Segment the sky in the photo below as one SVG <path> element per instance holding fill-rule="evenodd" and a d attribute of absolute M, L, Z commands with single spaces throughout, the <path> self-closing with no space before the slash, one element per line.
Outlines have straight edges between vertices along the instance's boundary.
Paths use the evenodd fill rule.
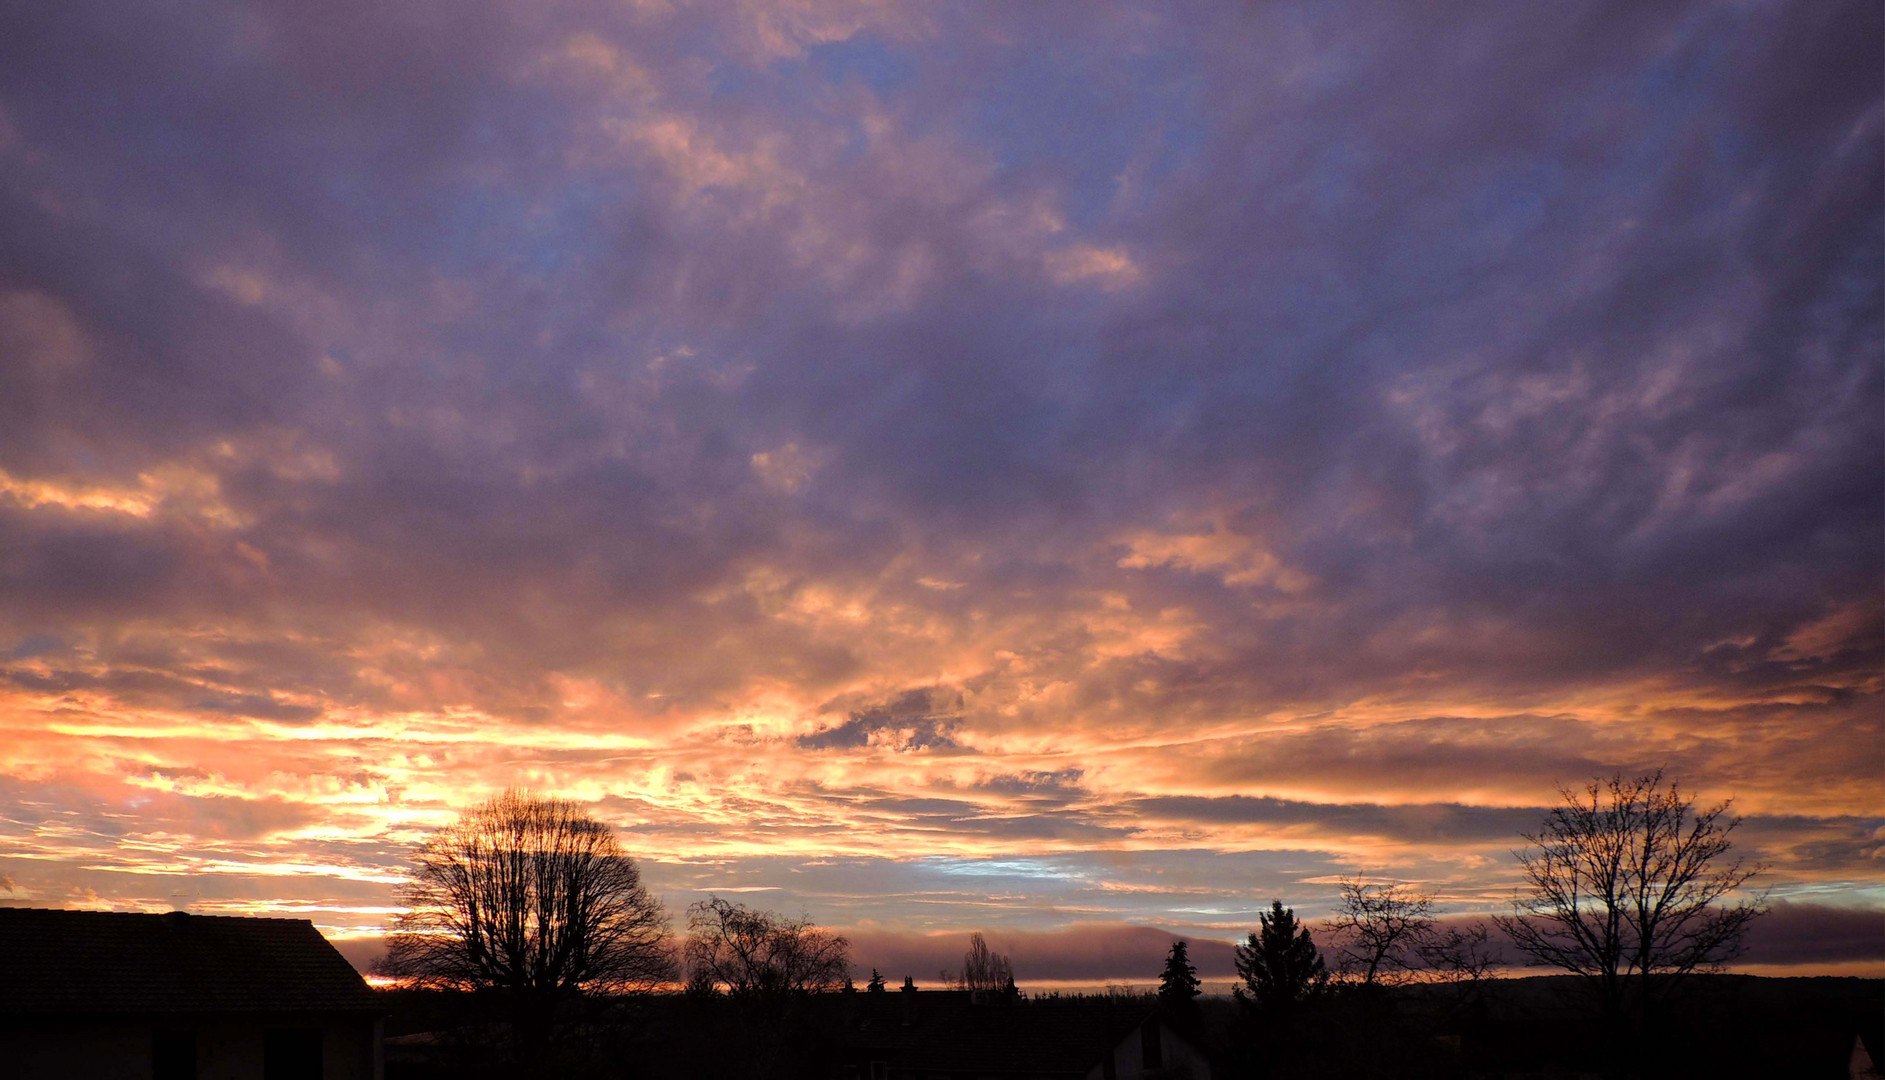
<path fill-rule="evenodd" d="M 843 929 L 860 964 L 926 979 L 982 930 L 1028 980 L 1152 980 L 1170 934 L 1186 935 L 1212 978 L 1273 898 L 1321 919 L 1345 875 L 1412 883 L 1462 919 L 1506 909 L 1519 879 L 1513 852 L 1566 785 L 1660 768 L 1706 803 L 1733 798 L 1739 844 L 1775 907 L 1750 944 L 1747 971 L 1885 971 L 1885 29 L 1876 3 L 899 3 L 886 0 L 449 0 L 0 4 L 0 903 L 307 917 L 367 964 L 414 845 L 465 808 L 513 786 L 576 800 L 614 827 L 672 913 L 713 892 Z"/>

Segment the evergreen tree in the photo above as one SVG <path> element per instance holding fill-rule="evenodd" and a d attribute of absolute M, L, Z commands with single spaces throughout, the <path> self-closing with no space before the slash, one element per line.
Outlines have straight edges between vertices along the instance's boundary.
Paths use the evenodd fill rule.
<path fill-rule="evenodd" d="M 1200 1013 L 1196 999 L 1200 992 L 1200 984 L 1193 966 L 1188 959 L 1188 943 L 1180 939 L 1173 942 L 1161 976 L 1158 997 L 1160 1004 L 1175 1014 L 1195 1017 Z"/>
<path fill-rule="evenodd" d="M 1328 972 L 1308 929 L 1297 922 L 1292 910 L 1284 907 L 1279 900 L 1274 901 L 1270 912 L 1260 915 L 1260 932 L 1250 934 L 1247 943 L 1235 949 L 1235 965 L 1243 984 L 1234 988 L 1234 995 L 1246 1006 L 1269 1011 L 1284 1011 L 1319 996 L 1327 986 Z"/>
<path fill-rule="evenodd" d="M 880 994 L 886 992 L 885 981 L 877 969 L 873 968 L 870 980 L 867 984 L 867 992 Z"/>

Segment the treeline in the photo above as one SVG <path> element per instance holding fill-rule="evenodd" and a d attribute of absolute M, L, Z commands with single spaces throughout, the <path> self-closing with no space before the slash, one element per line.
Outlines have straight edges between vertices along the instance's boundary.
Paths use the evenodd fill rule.
<path fill-rule="evenodd" d="M 794 918 L 712 896 L 690 907 L 681 939 L 612 832 L 573 803 L 512 792 L 475 808 L 420 848 L 381 970 L 412 989 L 448 992 L 475 1014 L 477 1056 L 487 1062 L 506 1057 L 518 1071 L 547 1070 L 569 1046 L 582 1045 L 585 1058 L 684 1015 L 689 1029 L 712 1032 L 700 1055 L 738 1058 L 743 1075 L 792 1075 L 790 1063 L 816 1059 L 816 1034 L 800 1003 L 825 992 L 854 992 L 847 939 L 801 916 Z M 1496 927 L 1524 961 L 1573 972 L 1586 1036 L 1580 1045 L 1606 1072 L 1628 1076 L 1662 1033 L 1692 975 L 1734 956 L 1761 902 L 1730 898 L 1759 870 L 1732 856 L 1727 802 L 1703 807 L 1654 773 L 1594 781 L 1579 791 L 1567 790 L 1518 858 L 1528 887 Z M 1431 896 L 1403 883 L 1343 880 L 1337 916 L 1326 928 L 1328 957 L 1291 909 L 1277 899 L 1236 951 L 1237 985 L 1226 1005 L 1203 1002 L 1186 941 L 1173 942 L 1155 999 L 1250 1075 L 1320 1075 L 1336 1050 L 1347 1075 L 1406 1075 L 1458 1043 L 1469 1020 L 1488 1015 L 1488 986 L 1504 961 L 1488 928 L 1442 928 Z M 1013 964 L 975 934 L 959 971 L 942 973 L 945 983 L 1018 1005 Z M 679 988 L 658 1008 L 629 995 Z M 874 970 L 862 994 L 885 993 L 884 977 Z"/>

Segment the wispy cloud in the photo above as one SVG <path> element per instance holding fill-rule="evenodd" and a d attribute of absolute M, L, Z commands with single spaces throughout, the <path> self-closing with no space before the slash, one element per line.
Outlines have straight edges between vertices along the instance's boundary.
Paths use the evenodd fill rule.
<path fill-rule="evenodd" d="M 0 900 L 319 911 L 326 927 L 369 935 L 411 844 L 470 801 L 516 783 L 570 794 L 624 829 L 672 900 L 747 886 L 898 941 L 983 927 L 1051 936 L 1078 922 L 1199 929 L 1228 940 L 1272 895 L 1326 907 L 1334 874 L 1372 867 L 1430 884 L 1460 914 L 1495 909 L 1514 881 L 1508 850 L 1564 782 L 1663 765 L 1707 797 L 1735 796 L 1777 896 L 1875 903 L 1885 619 L 1885 356 L 1880 15 L 1866 4 L 1576 5 L 1448 15 L 1375 4 L 1337 14 L 1225 3 L 1177 17 L 1147 5 L 479 3 L 217 6 L 158 13 L 80 2 L 0 14 L 0 783 Z"/>

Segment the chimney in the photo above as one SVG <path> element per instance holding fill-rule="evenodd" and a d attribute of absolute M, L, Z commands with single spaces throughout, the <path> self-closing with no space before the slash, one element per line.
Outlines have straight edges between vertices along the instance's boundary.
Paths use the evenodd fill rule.
<path fill-rule="evenodd" d="M 915 1023 L 915 1000 L 917 991 L 912 977 L 906 975 L 900 994 L 902 1006 L 902 1025 L 906 1027 L 911 1026 Z"/>

